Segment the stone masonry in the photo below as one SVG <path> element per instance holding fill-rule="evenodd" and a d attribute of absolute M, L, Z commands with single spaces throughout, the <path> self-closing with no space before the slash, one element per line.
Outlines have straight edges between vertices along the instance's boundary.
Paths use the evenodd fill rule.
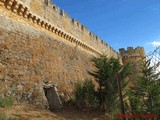
<path fill-rule="evenodd" d="M 0 0 L 0 89 L 1 87 L 0 94 L 3 96 L 11 96 L 15 97 L 16 101 L 21 102 L 21 101 L 31 103 L 39 104 L 44 106 L 47 103 L 46 100 L 43 89 L 43 82 L 47 81 L 50 83 L 58 85 L 58 90 L 64 95 L 65 99 L 69 98 L 68 94 L 73 92 L 73 88 L 75 83 L 79 80 L 92 79 L 92 77 L 87 72 L 95 69 L 92 64 L 91 59 L 94 56 L 98 56 L 104 53 L 109 55 L 107 57 L 119 57 L 118 53 L 112 49 L 112 48 L 99 38 L 88 30 L 85 26 L 81 24 L 76 20 L 70 18 L 68 14 L 63 11 L 64 10 L 59 11 L 59 8 L 48 0 Z"/>
<path fill-rule="evenodd" d="M 124 64 L 128 62 L 130 62 L 131 63 L 132 71 L 131 75 L 129 75 L 130 80 L 131 80 L 130 84 L 131 88 L 134 84 L 135 86 L 135 81 L 136 77 L 140 75 L 141 73 L 141 68 L 144 62 L 145 60 L 146 62 L 146 55 L 143 47 L 138 47 L 134 48 L 132 47 L 128 47 L 126 51 L 124 48 L 119 49 L 120 54 L 122 58 L 122 63 Z"/>

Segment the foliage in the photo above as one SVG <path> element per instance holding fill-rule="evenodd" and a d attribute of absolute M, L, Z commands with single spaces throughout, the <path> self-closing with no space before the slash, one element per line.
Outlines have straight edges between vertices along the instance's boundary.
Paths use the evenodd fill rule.
<path fill-rule="evenodd" d="M 0 107 L 9 107 L 13 105 L 13 98 L 11 97 L 2 98 L 0 95 Z"/>
<path fill-rule="evenodd" d="M 96 70 L 88 73 L 93 76 L 94 76 L 99 85 L 99 97 L 101 106 L 104 110 L 108 110 L 108 112 L 113 112 L 117 106 L 118 96 L 117 79 L 117 74 L 119 74 L 119 78 L 121 82 L 122 84 L 123 82 L 123 87 L 125 87 L 127 83 L 125 82 L 124 81 L 124 80 L 129 73 L 130 73 L 131 69 L 129 67 L 129 63 L 123 66 L 121 65 L 119 59 L 111 58 L 109 59 L 105 56 L 103 55 L 98 58 L 94 57 L 92 60 L 96 68 Z"/>
<path fill-rule="evenodd" d="M 79 81 L 75 86 L 75 94 L 74 103 L 77 103 L 75 104 L 79 107 L 78 108 L 82 109 L 86 108 L 89 109 L 87 108 L 93 109 L 97 108 L 99 106 L 99 102 L 96 94 L 95 87 L 95 86 L 91 80 L 86 80 L 85 82 L 81 82 Z"/>
<path fill-rule="evenodd" d="M 160 76 L 159 78 L 160 73 L 157 73 L 156 70 L 160 64 L 160 63 L 157 64 L 153 66 L 151 66 L 151 60 L 147 60 L 141 69 L 142 75 L 139 76 L 136 80 L 136 84 L 133 88 L 132 87 L 128 93 L 128 97 L 130 102 L 130 105 L 128 107 L 128 112 L 133 113 L 154 114 L 155 114 L 160 117 L 160 82 Z"/>

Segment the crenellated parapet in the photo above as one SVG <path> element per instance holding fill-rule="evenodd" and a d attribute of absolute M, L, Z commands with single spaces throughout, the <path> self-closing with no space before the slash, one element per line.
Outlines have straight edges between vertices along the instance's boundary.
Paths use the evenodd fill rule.
<path fill-rule="evenodd" d="M 60 10 L 57 6 L 50 2 L 50 0 L 33 0 L 35 1 L 29 0 L 0 0 L 1 3 L 9 10 L 35 24 L 53 33 L 54 34 L 58 35 L 58 36 L 63 38 L 66 40 L 76 44 L 77 45 L 87 50 L 96 54 L 100 54 L 104 53 L 105 54 L 109 54 L 109 56 L 114 56 L 118 57 L 118 53 L 115 51 L 107 44 L 97 36 L 93 33 L 88 30 L 87 27 L 86 27 L 75 19 L 70 17 L 64 10 Z"/>
<path fill-rule="evenodd" d="M 125 48 L 120 48 L 119 50 L 122 57 L 126 58 L 131 57 L 141 57 L 145 56 L 145 51 L 143 47 L 139 47 L 139 46 L 135 48 L 131 47 L 127 47 L 127 50 L 123 49 Z"/>
<path fill-rule="evenodd" d="M 62 11 L 61 9 L 60 14 L 67 19 L 70 19 L 70 17 L 63 9 Z"/>

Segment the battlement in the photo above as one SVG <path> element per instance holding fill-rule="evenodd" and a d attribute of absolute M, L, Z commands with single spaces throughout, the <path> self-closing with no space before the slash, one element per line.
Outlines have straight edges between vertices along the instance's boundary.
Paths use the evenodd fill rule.
<path fill-rule="evenodd" d="M 139 46 L 135 48 L 131 47 L 127 47 L 127 50 L 123 49 L 125 48 L 120 48 L 119 51 L 121 56 L 124 57 L 134 57 L 138 56 L 136 57 L 141 56 L 145 56 L 145 52 L 143 47 L 141 47 Z"/>
<path fill-rule="evenodd" d="M 96 35 L 88 30 L 85 26 L 75 19 L 70 17 L 64 10 L 60 10 L 59 7 L 54 4 L 49 0 L 33 0 L 35 1 L 29 0 L 1 0 L 1 2 L 5 5 L 7 9 L 29 20 L 43 28 L 44 28 L 68 40 L 75 43 L 92 52 L 94 51 L 97 55 L 97 53 L 100 54 L 104 53 L 105 54 L 109 54 L 109 56 L 114 56 L 118 57 L 118 54 L 107 44 Z"/>

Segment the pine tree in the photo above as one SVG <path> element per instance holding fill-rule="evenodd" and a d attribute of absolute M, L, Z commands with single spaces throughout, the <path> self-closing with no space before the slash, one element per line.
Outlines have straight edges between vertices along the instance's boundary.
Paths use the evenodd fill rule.
<path fill-rule="evenodd" d="M 160 65 L 160 63 L 157 64 L 153 66 L 151 66 L 151 60 L 147 60 L 149 61 L 146 61 L 141 70 L 142 74 L 136 79 L 136 85 L 130 90 L 128 95 L 130 103 L 130 111 L 128 112 L 143 114 L 156 114 L 159 118 L 160 116 L 160 77 L 160 73 L 156 72 L 157 67 Z"/>
<path fill-rule="evenodd" d="M 130 72 L 129 68 L 129 64 L 127 64 L 123 66 L 120 63 L 119 59 L 111 58 L 109 59 L 105 56 L 103 55 L 98 58 L 94 57 L 92 60 L 96 68 L 96 70 L 91 72 L 88 72 L 93 76 L 94 76 L 96 80 L 99 84 L 99 93 L 100 103 L 103 108 L 109 112 L 112 112 L 115 108 L 115 104 L 117 108 L 117 105 L 118 94 L 117 79 L 117 73 L 120 72 L 120 77 L 121 83 L 125 83 L 124 80 L 124 79 Z M 124 87 L 124 84 L 123 85 Z"/>

